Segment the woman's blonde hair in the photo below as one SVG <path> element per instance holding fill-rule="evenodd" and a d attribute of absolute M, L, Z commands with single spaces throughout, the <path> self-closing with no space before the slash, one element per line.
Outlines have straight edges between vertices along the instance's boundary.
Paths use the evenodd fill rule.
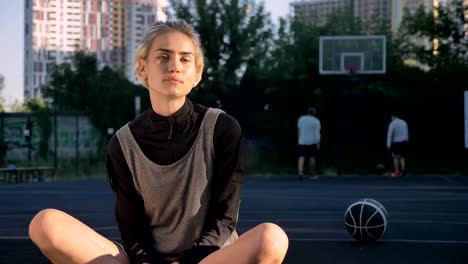
<path fill-rule="evenodd" d="M 157 21 L 152 24 L 146 31 L 144 37 L 138 46 L 136 50 L 135 61 L 134 59 L 135 73 L 137 78 L 144 87 L 149 88 L 148 81 L 146 77 L 142 77 L 139 73 L 138 68 L 140 60 L 146 60 L 149 54 L 152 43 L 154 39 L 163 34 L 170 32 L 179 32 L 184 34 L 191 38 L 195 48 L 195 59 L 197 78 L 195 83 L 196 85 L 200 81 L 202 72 L 204 67 L 204 56 L 201 44 L 200 35 L 193 27 L 183 20 L 179 19 L 178 20 L 164 21 Z"/>

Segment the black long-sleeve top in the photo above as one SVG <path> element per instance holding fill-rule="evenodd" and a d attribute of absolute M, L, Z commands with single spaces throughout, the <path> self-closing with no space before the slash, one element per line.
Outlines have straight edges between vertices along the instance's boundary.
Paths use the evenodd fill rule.
<path fill-rule="evenodd" d="M 212 197 L 206 222 L 201 236 L 190 250 L 179 256 L 179 263 L 197 263 L 220 247 L 235 228 L 236 223 L 231 220 L 237 218 L 243 172 L 243 164 L 245 153 L 245 146 L 240 126 L 236 120 L 227 114 L 221 113 L 216 122 L 213 141 L 215 154 Z M 115 214 L 125 249 L 132 263 L 163 263 L 161 254 L 152 247 L 154 242 L 149 226 L 149 219 L 145 213 L 142 197 L 136 191 L 131 173 L 124 156 L 117 135 L 109 141 L 107 159 L 107 170 L 110 183 L 115 195 Z M 144 154 L 153 162 L 160 165 L 169 165 L 182 158 L 190 149 L 196 138 L 207 107 L 193 103 L 188 98 L 182 108 L 170 116 L 166 117 L 157 114 L 151 108 L 129 124 L 133 136 Z"/>

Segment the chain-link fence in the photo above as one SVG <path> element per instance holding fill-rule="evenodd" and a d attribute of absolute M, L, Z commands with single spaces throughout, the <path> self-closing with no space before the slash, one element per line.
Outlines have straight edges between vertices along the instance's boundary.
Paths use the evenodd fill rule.
<path fill-rule="evenodd" d="M 59 169 L 67 166 L 78 174 L 81 165 L 91 159 L 104 159 L 98 157 L 99 147 L 99 134 L 92 126 L 89 119 L 86 115 L 78 114 L 72 114 L 44 115 L 32 113 L 0 113 L 0 136 L 3 141 L 4 157 L 2 166 L 53 166 Z"/>

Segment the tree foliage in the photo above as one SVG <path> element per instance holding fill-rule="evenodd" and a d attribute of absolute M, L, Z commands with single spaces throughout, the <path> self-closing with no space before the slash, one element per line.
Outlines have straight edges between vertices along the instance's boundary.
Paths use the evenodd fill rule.
<path fill-rule="evenodd" d="M 203 48 L 206 59 L 206 65 L 202 82 L 192 95 L 197 101 L 210 105 L 217 105 L 234 112 L 240 112 L 241 106 L 238 101 L 241 95 L 243 80 L 247 73 L 259 76 L 261 68 L 266 64 L 264 59 L 269 53 L 271 45 L 272 27 L 270 18 L 265 10 L 263 3 L 258 4 L 254 1 L 250 0 L 171 0 L 172 16 L 183 19 L 192 24 L 201 35 Z"/>
<path fill-rule="evenodd" d="M 331 15 L 324 26 L 315 21 L 301 21 L 294 17 L 281 18 L 277 26 L 273 25 L 262 3 L 251 0 L 170 0 L 171 17 L 185 19 L 200 33 L 206 60 L 202 81 L 190 96 L 196 101 L 209 106 L 221 107 L 238 119 L 249 136 L 261 138 L 271 146 L 270 150 L 294 159 L 294 147 L 296 143 L 296 121 L 309 105 L 316 106 L 323 122 L 324 146 L 322 153 L 332 152 L 339 148 L 352 149 L 367 153 L 369 159 L 375 159 L 381 145 L 386 156 L 386 151 L 382 138 L 388 123 L 387 112 L 398 108 L 407 115 L 417 146 L 424 146 L 425 134 L 433 117 L 458 116 L 461 106 L 453 103 L 463 89 L 463 85 L 448 86 L 447 83 L 465 83 L 464 77 L 468 71 L 468 35 L 465 27 L 468 22 L 464 14 L 468 11 L 459 0 L 452 1 L 436 10 L 426 10 L 421 7 L 414 14 L 406 10 L 400 27 L 397 32 L 390 32 L 389 21 L 375 17 L 363 22 L 353 14 L 351 6 Z M 57 66 L 51 77 L 51 81 L 46 90 L 46 99 L 54 104 L 60 112 L 67 111 L 88 113 L 94 125 L 104 134 L 108 127 L 118 128 L 133 117 L 133 97 L 138 94 L 144 98 L 143 105 L 149 104 L 146 90 L 131 83 L 120 74 L 107 67 L 99 68 L 95 58 L 78 52 L 71 63 Z M 335 35 L 385 35 L 387 40 L 386 47 L 386 73 L 382 75 L 336 76 L 319 74 L 319 37 Z M 444 143 L 452 149 L 458 144 L 459 138 L 447 135 Z M 430 145 L 444 154 L 443 146 Z M 457 131 L 463 129 L 448 123 L 446 127 L 454 127 Z M 434 11 L 438 11 L 438 18 L 434 20 Z M 438 41 L 437 52 L 434 56 L 435 45 Z M 446 135 L 441 129 L 437 135 Z"/>
<path fill-rule="evenodd" d="M 77 52 L 74 56 L 71 63 L 67 63 L 59 65 L 55 68 L 51 75 L 51 81 L 44 91 L 44 96 L 48 102 L 52 102 L 58 112 L 84 113 L 88 115 L 94 127 L 98 129 L 104 139 L 107 132 L 107 128 L 119 128 L 127 122 L 134 118 L 134 96 L 141 96 L 146 98 L 147 90 L 132 83 L 121 74 L 108 67 L 98 68 L 96 58 L 81 52 Z M 148 106 L 148 99 L 143 102 L 143 106 Z"/>
<path fill-rule="evenodd" d="M 42 158 L 47 159 L 49 152 L 49 140 L 52 133 L 51 116 L 50 109 L 45 105 L 44 101 L 40 98 L 32 98 L 25 100 L 23 106 L 25 112 L 33 112 L 36 116 L 36 120 L 38 124 L 40 138 L 39 143 L 37 154 Z"/>
<path fill-rule="evenodd" d="M 449 4 L 445 4 L 430 10 L 426 10 L 422 5 L 418 8 L 416 12 L 412 13 L 406 8 L 404 14 L 399 33 L 401 55 L 403 59 L 413 59 L 424 65 L 427 65 L 429 70 L 436 71 L 456 67 L 468 68 L 468 36 L 466 27 L 468 20 L 465 14 L 468 13 L 468 7 L 464 5 L 462 0 L 454 0 Z"/>
<path fill-rule="evenodd" d="M 0 92 L 3 91 L 5 84 L 5 79 L 3 75 L 1 73 L 0 76 Z"/>
<path fill-rule="evenodd" d="M 1 94 L 5 86 L 5 79 L 3 75 L 1 73 L 0 76 L 0 92 Z M 4 99 L 1 95 L 0 98 L 0 112 L 4 111 Z"/>

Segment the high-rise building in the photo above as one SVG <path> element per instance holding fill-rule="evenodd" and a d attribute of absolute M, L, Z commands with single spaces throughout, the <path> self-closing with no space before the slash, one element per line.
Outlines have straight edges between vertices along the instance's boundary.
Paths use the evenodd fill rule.
<path fill-rule="evenodd" d="M 372 21 L 376 19 L 379 19 L 384 22 L 387 28 L 390 29 L 391 25 L 392 9 L 392 0 L 353 0 L 352 3 L 354 14 L 355 17 L 359 17 L 363 24 L 364 28 L 368 28 Z"/>
<path fill-rule="evenodd" d="M 133 69 L 133 62 L 134 50 L 143 36 L 145 29 L 157 19 L 162 20 L 166 19 L 164 11 L 167 6 L 167 0 L 25 0 L 25 49 L 24 94 L 25 98 L 41 96 L 41 87 L 47 83 L 50 73 L 54 65 L 69 61 L 72 56 L 78 49 L 95 55 L 100 66 L 106 65 L 124 73 L 131 81 L 136 81 Z"/>
<path fill-rule="evenodd" d="M 439 0 L 396 0 L 392 1 L 392 26 L 391 24 L 392 31 L 396 32 L 398 29 L 402 21 L 404 13 L 404 9 L 406 8 L 411 12 L 415 12 L 422 4 L 426 10 L 427 11 L 431 11 L 429 10 L 433 8 L 434 2 L 439 2 Z"/>
<path fill-rule="evenodd" d="M 465 7 L 464 15 L 465 19 L 465 21 L 468 21 L 468 0 L 464 0 L 463 2 L 463 6 Z M 464 26 L 465 32 L 465 36 L 468 36 L 468 22 L 467 23 L 466 22 Z"/>
<path fill-rule="evenodd" d="M 346 5 L 350 5 L 350 0 L 296 0 L 291 3 L 292 8 L 292 12 L 295 17 L 300 20 L 320 26 L 326 24 L 328 17 L 337 11 L 346 7 Z"/>
<path fill-rule="evenodd" d="M 37 96 L 40 95 L 40 87 L 47 82 L 48 74 L 55 64 L 63 63 L 76 49 L 82 48 L 83 37 L 81 28 L 83 23 L 82 18 L 82 4 L 80 0 L 73 0 L 65 1 L 25 0 L 25 66 L 24 77 L 25 97 Z"/>
<path fill-rule="evenodd" d="M 395 0 L 392 7 L 392 29 L 395 33 L 397 31 L 401 23 L 404 13 L 404 9 L 407 8 L 410 13 L 415 12 L 420 6 L 424 7 L 426 13 L 431 12 L 433 16 L 434 20 L 439 19 L 439 12 L 438 8 L 444 6 L 455 3 L 452 0 Z M 430 39 L 418 38 L 414 38 L 415 42 L 421 45 L 429 45 L 429 43 L 432 43 L 433 55 L 437 55 L 439 52 L 439 39 L 437 38 Z M 468 0 L 464 0 L 458 3 L 460 3 L 468 8 Z M 468 34 L 468 24 L 465 24 L 465 34 Z M 465 13 L 465 17 L 468 21 L 468 9 Z"/>
<path fill-rule="evenodd" d="M 124 67 L 125 74 L 131 81 L 136 82 L 137 80 L 134 73 L 134 60 L 136 48 L 141 41 L 144 35 L 144 31 L 157 19 L 167 19 L 163 9 L 168 5 L 159 0 L 157 5 L 154 1 L 142 1 L 137 5 L 127 5 L 127 16 L 125 20 L 126 24 L 125 28 L 127 32 L 126 37 L 126 47 Z"/>
<path fill-rule="evenodd" d="M 352 8 L 354 16 L 359 18 L 363 21 L 364 25 L 369 21 L 375 18 L 383 19 L 390 21 L 392 8 L 391 0 L 297 0 L 291 3 L 293 10 L 292 12 L 295 17 L 307 22 L 310 22 L 320 26 L 326 24 L 328 17 L 336 12 L 345 8 Z"/>

